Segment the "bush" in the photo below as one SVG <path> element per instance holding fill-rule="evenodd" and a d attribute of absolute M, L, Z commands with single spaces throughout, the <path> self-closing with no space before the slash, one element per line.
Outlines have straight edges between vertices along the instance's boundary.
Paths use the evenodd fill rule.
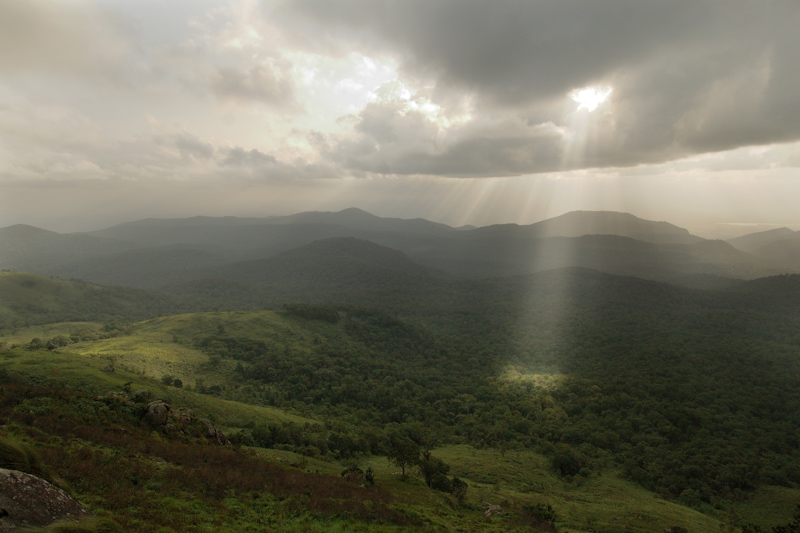
<path fill-rule="evenodd" d="M 557 452 L 553 457 L 552 462 L 554 469 L 563 476 L 574 476 L 580 473 L 582 467 L 580 459 L 576 455 L 575 453 L 568 449 Z"/>
<path fill-rule="evenodd" d="M 451 482 L 452 493 L 460 505 L 462 504 L 466 496 L 468 488 L 468 484 L 459 478 L 454 476 Z"/>
<path fill-rule="evenodd" d="M 454 491 L 452 483 L 443 473 L 437 472 L 431 478 L 430 486 L 432 489 L 447 493 L 453 493 Z"/>
<path fill-rule="evenodd" d="M 546 530 L 555 531 L 556 514 L 551 505 L 539 503 L 534 505 L 523 505 L 523 515 L 526 523 L 540 530 Z"/>

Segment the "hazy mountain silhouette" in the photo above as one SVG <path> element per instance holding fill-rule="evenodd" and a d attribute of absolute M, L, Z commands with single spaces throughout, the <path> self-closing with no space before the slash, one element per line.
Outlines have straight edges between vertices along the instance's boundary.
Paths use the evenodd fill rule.
<path fill-rule="evenodd" d="M 726 241 L 737 249 L 750 253 L 756 253 L 761 247 L 774 242 L 791 238 L 797 232 L 785 227 L 775 229 L 753 233 L 730 239 Z"/>
<path fill-rule="evenodd" d="M 338 212 L 310 212 L 281 217 L 249 218 L 223 217 L 196 217 L 181 219 L 145 219 L 86 234 L 63 235 L 27 226 L 14 226 L 0 230 L 1 267 L 109 284 L 149 288 L 186 281 L 215 277 L 243 281 L 255 280 L 253 271 L 246 276 L 243 262 L 265 260 L 319 241 L 340 238 L 357 239 L 393 249 L 406 255 L 386 255 L 383 268 L 395 261 L 403 265 L 410 260 L 424 266 L 471 279 L 516 275 L 574 266 L 698 287 L 725 287 L 727 278 L 749 279 L 783 273 L 800 265 L 800 253 L 791 255 L 798 247 L 759 248 L 758 259 L 722 241 L 704 240 L 673 224 L 643 220 L 627 213 L 578 211 L 526 226 L 507 224 L 476 228 L 455 228 L 420 219 L 409 220 L 377 217 L 358 209 L 348 209 Z M 312 271 L 290 263 L 303 262 L 300 252 L 284 256 L 270 268 L 292 275 Z M 342 249 L 329 246 L 328 253 L 341 255 Z M 324 264 L 319 247 L 316 258 Z M 342 255 L 331 258 L 341 264 Z"/>
<path fill-rule="evenodd" d="M 238 248 L 243 247 L 281 248 L 284 242 L 302 240 L 310 241 L 337 236 L 358 236 L 377 232 L 427 235 L 448 234 L 458 231 L 448 226 L 420 219 L 381 218 L 354 207 L 338 212 L 306 212 L 287 216 L 256 218 L 216 217 L 195 217 L 180 219 L 145 219 L 118 225 L 90 233 L 96 236 L 119 239 L 154 246 L 173 244 L 206 244 L 221 245 Z"/>
<path fill-rule="evenodd" d="M 739 249 L 750 253 L 764 262 L 775 265 L 778 267 L 795 271 L 800 270 L 800 233 L 784 227 L 772 230 L 750 234 L 727 241 Z"/>
<path fill-rule="evenodd" d="M 136 245 L 123 241 L 79 234 L 62 234 L 22 224 L 0 228 L 0 268 L 24 270 L 42 270 L 57 264 L 63 264 L 90 257 L 94 257 L 134 248 Z"/>
<path fill-rule="evenodd" d="M 476 229 L 471 232 L 476 238 L 508 238 L 512 237 L 523 238 L 574 237 L 588 235 L 614 235 L 633 238 L 640 241 L 667 244 L 689 244 L 699 242 L 705 239 L 690 234 L 688 230 L 666 222 L 656 222 L 642 219 L 627 213 L 604 211 L 573 211 L 563 215 L 525 226 L 519 226 L 514 224 L 496 225 Z"/>

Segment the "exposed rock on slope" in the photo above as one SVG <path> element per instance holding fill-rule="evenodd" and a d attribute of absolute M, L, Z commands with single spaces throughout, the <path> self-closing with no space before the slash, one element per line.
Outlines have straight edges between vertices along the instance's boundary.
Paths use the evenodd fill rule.
<path fill-rule="evenodd" d="M 0 531 L 11 531 L 19 528 L 42 527 L 57 521 L 68 520 L 78 520 L 91 515 L 83 506 L 61 489 L 33 475 L 14 470 L 0 469 L 0 527 Z"/>
<path fill-rule="evenodd" d="M 229 444 L 229 440 L 225 436 L 210 420 L 198 417 L 188 408 L 174 408 L 161 400 L 157 400 L 148 404 L 146 416 L 150 423 L 169 435 L 181 435 L 191 437 L 204 437 L 214 443 L 221 445 Z"/>

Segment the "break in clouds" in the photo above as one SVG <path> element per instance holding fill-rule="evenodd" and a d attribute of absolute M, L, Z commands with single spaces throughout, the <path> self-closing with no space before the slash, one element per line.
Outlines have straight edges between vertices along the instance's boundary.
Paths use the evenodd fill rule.
<path fill-rule="evenodd" d="M 792 2 L 721 1 L 717 2 L 674 1 L 664 2 L 570 0 L 485 2 L 459 0 L 387 2 L 305 0 L 286 7 L 288 20 L 301 26 L 303 39 L 318 52 L 374 49 L 399 61 L 401 75 L 431 89 L 431 98 L 455 124 L 444 127 L 401 100 L 374 102 L 358 113 L 352 137 L 338 142 L 333 155 L 348 166 L 379 172 L 488 176 L 604 166 L 624 166 L 667 161 L 702 153 L 798 140 L 800 133 L 800 67 L 794 52 L 800 48 L 800 6 Z M 610 97 L 594 116 L 577 117 L 567 95 L 576 89 L 589 86 L 611 87 Z M 571 143 L 582 143 L 579 153 L 570 153 Z"/>
<path fill-rule="evenodd" d="M 20 198 L 46 193 L 53 182 L 76 192 L 69 199 L 89 208 L 98 191 L 125 182 L 129 201 L 144 203 L 158 184 L 184 188 L 190 211 L 192 191 L 257 188 L 266 197 L 274 184 L 273 204 L 292 210 L 359 205 L 376 210 L 391 204 L 402 184 L 419 195 L 457 189 L 436 180 L 451 178 L 506 178 L 541 174 L 552 180 L 576 175 L 585 180 L 673 174 L 695 178 L 722 172 L 755 172 L 796 171 L 800 157 L 800 66 L 795 57 L 800 45 L 800 7 L 795 1 L 725 1 L 553 0 L 480 2 L 464 0 L 382 2 L 354 0 L 140 2 L 34 0 L 0 3 L 0 180 L 6 212 L 24 212 Z M 582 201 L 571 208 L 621 208 L 621 204 Z M 243 205 L 232 199 L 226 204 L 233 215 Z M 137 193 L 130 183 L 147 183 Z"/>

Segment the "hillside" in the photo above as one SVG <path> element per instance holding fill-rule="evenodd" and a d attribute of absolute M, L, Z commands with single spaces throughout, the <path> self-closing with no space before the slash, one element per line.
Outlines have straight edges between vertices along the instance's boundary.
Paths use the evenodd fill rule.
<path fill-rule="evenodd" d="M 133 244 L 113 239 L 109 239 L 86 235 L 66 235 L 25 225 L 15 225 L 0 229 L 0 269 L 41 270 L 80 259 L 93 257 L 134 248 Z"/>
<path fill-rule="evenodd" d="M 495 231 L 493 235 L 478 238 L 474 236 L 409 254 L 412 259 L 424 265 L 472 278 L 516 275 L 572 266 L 589 268 L 609 273 L 679 283 L 687 276 L 702 274 L 732 278 L 749 279 L 783 273 L 784 269 L 772 266 L 721 241 L 701 240 L 692 244 L 658 244 L 612 235 L 588 235 L 573 238 L 561 237 L 542 238 L 523 236 L 515 229 L 509 232 Z"/>
<path fill-rule="evenodd" d="M 280 217 L 250 218 L 222 217 L 195 217 L 183 219 L 143 219 L 87 234 L 64 235 L 22 226 L 0 229 L 0 251 L 7 267 L 46 275 L 141 288 L 154 288 L 215 278 L 232 282 L 255 281 L 258 262 L 326 239 L 351 238 L 369 242 L 404 253 L 409 259 L 424 266 L 466 278 L 482 278 L 525 274 L 556 268 L 581 267 L 692 286 L 718 288 L 730 283 L 726 279 L 749 279 L 791 272 L 797 267 L 792 246 L 781 245 L 753 256 L 721 241 L 707 241 L 667 222 L 647 221 L 622 212 L 573 212 L 528 226 L 506 225 L 458 229 L 420 219 L 409 220 L 378 217 L 357 209 L 347 209 L 336 213 L 310 212 Z M 291 272 L 291 261 L 303 261 L 302 257 L 288 255 L 269 268 Z M 264 278 L 258 281 L 269 285 L 277 282 Z"/>
<path fill-rule="evenodd" d="M 146 289 L 154 289 L 166 285 L 209 276 L 213 268 L 231 261 L 231 255 L 214 249 L 209 250 L 198 249 L 183 245 L 175 245 L 156 248 L 150 248 L 114 253 L 103 256 L 80 260 L 62 266 L 49 269 L 60 277 L 68 279 L 79 279 L 105 285 L 118 285 Z"/>
<path fill-rule="evenodd" d="M 796 232 L 784 239 L 768 243 L 760 247 L 754 254 L 764 260 L 788 269 L 796 270 L 800 269 L 800 232 Z"/>
<path fill-rule="evenodd" d="M 40 384 L 50 379 L 71 383 L 94 397 L 107 388 L 138 387 L 210 416 L 234 442 L 271 453 L 297 454 L 290 462 L 337 474 L 353 461 L 373 467 L 379 486 L 411 504 L 384 503 L 399 523 L 421 519 L 434 528 L 471 528 L 481 516 L 480 499 L 507 499 L 508 517 L 491 523 L 500 530 L 523 530 L 524 504 L 552 504 L 562 528 L 579 531 L 614 527 L 619 516 L 631 531 L 650 531 L 681 524 L 693 531 L 715 531 L 734 508 L 741 518 L 770 526 L 790 519 L 797 485 L 800 399 L 798 335 L 800 331 L 799 276 L 785 276 L 742 282 L 726 290 L 693 290 L 656 282 L 573 268 L 515 277 L 457 281 L 439 277 L 392 250 L 352 239 L 333 239 L 295 250 L 269 264 L 246 264 L 241 274 L 274 278 L 276 291 L 284 284 L 317 281 L 318 298 L 333 300 L 345 286 L 377 286 L 362 297 L 379 310 L 348 306 L 289 305 L 284 311 L 218 312 L 159 317 L 122 328 L 87 333 L 87 324 L 52 326 L 46 335 L 69 339 L 52 353 L 17 349 L 0 354 L 0 364 L 26 382 Z M 386 461 L 399 441 L 434 447 L 433 455 L 450 465 L 449 475 L 465 479 L 470 490 L 464 508 L 416 477 L 401 482 Z M 33 425 L 69 439 L 82 426 L 80 436 L 98 448 L 123 445 L 85 423 L 54 424 L 50 418 L 24 418 L 27 407 L 0 413 L 16 423 Z M 6 273 L 9 290 L 38 289 L 51 297 L 89 286 L 29 276 L 35 285 L 25 288 L 21 274 Z M 140 442 L 152 442 L 123 411 L 104 411 L 97 424 L 122 424 Z M 50 453 L 48 461 L 87 495 L 96 490 L 69 473 L 69 457 Z M 746 502 L 763 494 L 780 495 L 779 512 L 768 517 Z M 100 498 L 94 503 L 136 531 L 129 508 Z M 334 515 L 357 528 L 371 518 L 335 505 Z M 161 495 L 127 486 L 127 492 L 144 506 Z M 305 512 L 322 521 L 317 508 L 304 503 L 285 515 L 294 521 Z M 44 392 L 16 388 L 17 402 Z M 23 329 L 4 343 L 25 344 Z M 452 508 L 436 519 L 430 505 Z M 74 391 L 62 409 L 76 409 Z M 164 524 L 165 517 L 149 516 L 147 524 Z M 42 327 L 28 332 L 46 342 Z M 193 520 L 209 520 L 206 510 Z M 233 521 L 226 510 L 215 515 Z M 8 291 L 6 298 L 27 298 Z M 318 261 L 327 256 L 330 269 Z M 101 371 L 112 363 L 114 373 Z"/>
<path fill-rule="evenodd" d="M 795 232 L 788 228 L 783 227 L 765 231 L 753 233 L 730 239 L 726 241 L 737 249 L 750 253 L 755 253 L 761 247 L 774 242 L 788 239 L 795 235 Z"/>
<path fill-rule="evenodd" d="M 561 237 L 580 237 L 586 235 L 613 235 L 630 238 L 645 242 L 668 244 L 690 244 L 700 242 L 702 238 L 692 235 L 687 230 L 665 222 L 656 222 L 642 219 L 627 213 L 600 211 L 574 211 L 559 216 L 526 226 L 520 226 L 513 224 L 490 226 L 473 230 L 473 236 L 478 239 L 493 238 L 538 238 Z"/>
<path fill-rule="evenodd" d="M 352 459 L 373 466 L 379 484 L 416 503 L 414 516 L 433 519 L 423 503 L 446 497 L 418 483 L 393 480 L 385 458 L 396 435 L 437 446 L 433 454 L 451 464 L 450 473 L 468 481 L 473 500 L 507 498 L 515 521 L 523 502 L 552 504 L 563 528 L 579 531 L 590 523 L 612 528 L 620 515 L 632 532 L 681 525 L 693 531 L 714 531 L 724 515 L 713 508 L 747 510 L 739 502 L 768 490 L 789 496 L 799 481 L 790 467 L 800 461 L 795 445 L 800 409 L 797 333 L 800 329 L 800 309 L 763 305 L 770 295 L 798 289 L 797 276 L 750 282 L 746 291 L 701 291 L 570 268 L 529 276 L 460 283 L 457 299 L 444 303 L 436 293 L 407 311 L 408 321 L 367 309 L 291 306 L 284 312 L 221 312 L 163 317 L 136 324 L 115 336 L 71 344 L 39 368 L 25 364 L 36 352 L 18 352 L 4 364 L 15 372 L 82 380 L 83 387 L 100 391 L 104 383 L 129 381 L 205 413 L 212 412 L 231 438 L 259 449 L 282 450 L 308 456 L 305 463 L 334 473 Z M 482 515 L 479 507 L 466 507 L 440 517 L 442 528 L 463 527 Z M 789 519 L 793 505 L 788 503 L 768 521 L 753 510 L 751 520 L 773 525 Z M 246 404 L 274 410 L 260 422 L 249 423 Z M 112 376 L 98 371 L 111 360 L 118 370 Z M 303 420 L 325 420 L 324 430 L 310 427 Z M 167 378 L 181 380 L 181 390 L 160 383 Z M 492 522 L 501 530 L 515 530 L 514 522 Z M 127 512 L 115 507 L 115 516 L 130 525 Z M 385 252 L 376 248 L 374 260 L 380 265 Z M 80 377 L 90 366 L 95 374 Z"/>
<path fill-rule="evenodd" d="M 98 321 L 131 320 L 159 314 L 173 313 L 180 309 L 173 298 L 165 295 L 119 287 L 106 287 L 79 281 L 68 281 L 47 278 L 27 273 L 2 271 L 0 275 L 0 330 L 23 327 L 36 324 L 69 321 Z"/>

